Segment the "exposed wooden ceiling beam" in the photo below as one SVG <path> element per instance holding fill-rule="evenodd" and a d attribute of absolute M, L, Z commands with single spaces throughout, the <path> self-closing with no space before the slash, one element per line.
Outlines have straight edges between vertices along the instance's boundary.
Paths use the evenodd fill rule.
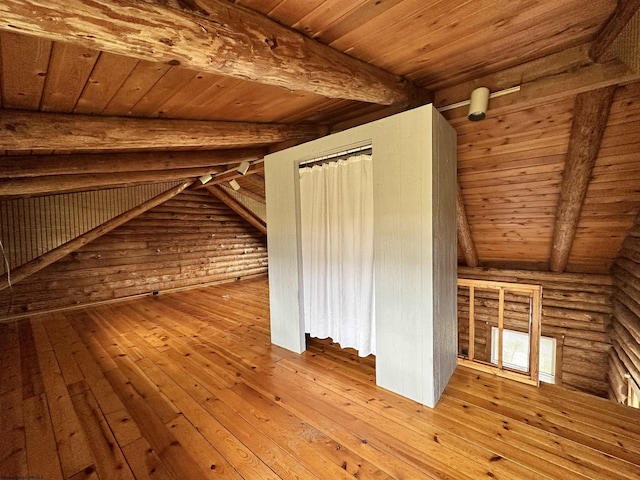
<path fill-rule="evenodd" d="M 75 251 L 81 247 L 120 226 L 143 213 L 163 203 L 177 195 L 190 186 L 194 182 L 190 181 L 186 181 L 177 186 L 166 191 L 106 222 L 97 227 L 22 265 L 16 268 L 11 271 L 11 284 L 15 284 Z M 0 291 L 10 287 L 6 276 L 0 279 Z"/>
<path fill-rule="evenodd" d="M 0 157 L 0 179 L 7 178 L 15 178 L 38 177 L 46 175 L 70 175 L 111 174 L 115 173 L 188 169 L 207 167 L 232 164 L 263 158 L 265 151 L 261 149 L 236 149 L 232 150 L 190 151 L 127 153 L 89 154 L 16 156 Z"/>
<path fill-rule="evenodd" d="M 6 150 L 64 150 L 68 151 L 93 149 L 102 150 L 131 149 L 169 149 L 183 147 L 203 149 L 228 148 L 247 146 L 260 146 L 293 139 L 306 140 L 316 138 L 326 133 L 327 128 L 314 125 L 267 124 L 238 122 L 149 119 L 44 113 L 9 110 L 0 110 L 0 145 Z"/>
<path fill-rule="evenodd" d="M 218 185 L 206 186 L 206 189 L 212 194 L 245 220 L 265 235 L 267 234 L 267 228 L 266 223 L 256 216 L 242 204 L 237 201 L 223 189 Z"/>
<path fill-rule="evenodd" d="M 477 267 L 479 263 L 477 253 L 468 222 L 465 209 L 464 201 L 459 184 L 457 184 L 456 215 L 458 240 L 463 252 L 467 266 L 472 267 Z"/>
<path fill-rule="evenodd" d="M 485 86 L 494 92 L 520 85 L 520 91 L 496 98 L 490 100 L 487 116 L 492 117 L 526 109 L 572 96 L 581 93 L 613 85 L 619 85 L 640 80 L 640 72 L 635 72 L 618 59 L 595 65 L 588 55 L 590 45 L 585 44 L 481 78 L 435 92 L 434 104 L 437 108 L 463 101 L 468 100 L 472 90 L 480 86 Z M 443 112 L 443 116 L 454 126 L 459 123 L 467 121 L 468 108 L 463 107 Z"/>
<path fill-rule="evenodd" d="M 615 91 L 615 87 L 609 87 L 577 95 L 571 132 L 561 187 L 561 191 L 555 220 L 550 261 L 550 269 L 555 272 L 563 272 L 566 268 L 576 232 L 592 172 L 598 153 L 607 122 L 609 112 Z"/>
<path fill-rule="evenodd" d="M 0 179 L 0 197 L 19 196 L 33 196 L 84 191 L 172 181 L 192 179 L 208 174 L 213 174 L 221 172 L 221 167 L 201 167 L 185 169 L 112 173 L 69 175 L 54 175 L 26 178 Z"/>
<path fill-rule="evenodd" d="M 37 36 L 140 59 L 178 65 L 196 70 L 279 86 L 292 90 L 303 90 L 334 98 L 342 98 L 381 104 L 408 104 L 414 97 L 423 94 L 415 86 L 395 75 L 356 59 L 279 24 L 262 15 L 227 1 L 211 0 L 177 1 L 182 9 L 169 7 L 163 0 L 134 1 L 130 0 L 4 0 L 0 5 L 0 29 Z"/>
<path fill-rule="evenodd" d="M 616 38 L 635 14 L 640 7 L 640 0 L 619 0 L 616 8 L 607 22 L 598 34 L 593 42 L 589 51 L 589 56 L 594 62 L 598 62 L 602 60 Z"/>

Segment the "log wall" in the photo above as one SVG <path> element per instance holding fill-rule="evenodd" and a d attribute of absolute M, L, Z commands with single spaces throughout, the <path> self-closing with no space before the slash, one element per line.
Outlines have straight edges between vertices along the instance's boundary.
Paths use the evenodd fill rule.
<path fill-rule="evenodd" d="M 625 403 L 627 399 L 627 381 L 634 381 L 640 385 L 640 218 L 636 218 L 634 226 L 623 243 L 622 248 L 612 270 L 615 288 L 613 299 L 613 316 L 612 327 L 610 332 L 613 348 L 610 353 L 608 371 L 610 386 L 609 397 L 621 403 Z M 633 380 L 627 380 L 624 375 L 630 375 Z"/>
<path fill-rule="evenodd" d="M 3 245 L 9 267 L 13 269 L 65 243 L 173 187 L 181 182 L 167 182 L 154 184 L 71 193 L 23 198 L 11 198 L 0 200 L 0 239 Z M 6 274 L 5 261 L 0 261 L 0 275 Z"/>
<path fill-rule="evenodd" d="M 607 372 L 608 357 L 611 346 L 607 332 L 612 312 L 611 298 L 613 279 L 607 275 L 574 274 L 516 270 L 507 270 L 458 267 L 458 278 L 464 278 L 521 283 L 540 284 L 543 288 L 542 313 L 542 335 L 556 338 L 560 346 L 557 360 L 561 366 L 556 377 L 556 383 L 568 388 L 583 391 L 605 397 L 608 391 Z M 476 323 L 476 352 L 482 352 L 488 328 L 487 323 L 492 318 L 497 318 L 497 300 L 486 295 L 475 306 L 475 317 L 481 321 Z M 528 305 L 523 305 L 515 295 L 505 303 L 505 328 L 520 330 L 526 329 L 526 312 Z M 461 341 L 468 341 L 468 292 L 464 289 L 459 289 L 458 304 Z"/>
<path fill-rule="evenodd" d="M 228 281 L 267 272 L 266 238 L 208 192 L 186 191 L 169 201 L 143 214 L 19 283 L 0 293 L 0 318 L 31 311 L 40 311 L 120 298 L 128 296 L 221 281 Z"/>

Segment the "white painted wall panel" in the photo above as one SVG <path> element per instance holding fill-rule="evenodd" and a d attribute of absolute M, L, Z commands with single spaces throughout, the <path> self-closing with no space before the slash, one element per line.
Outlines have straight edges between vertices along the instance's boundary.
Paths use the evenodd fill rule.
<path fill-rule="evenodd" d="M 267 211 L 269 222 L 268 238 L 272 342 L 296 352 L 304 351 L 304 330 L 300 296 L 303 290 L 299 249 L 299 220 L 297 167 L 299 162 L 368 142 L 373 145 L 374 179 L 374 229 L 377 345 L 376 377 L 379 385 L 429 406 L 434 406 L 455 367 L 457 334 L 455 197 L 456 193 L 456 140 L 454 131 L 430 105 L 345 131 L 267 156 L 265 160 Z"/>

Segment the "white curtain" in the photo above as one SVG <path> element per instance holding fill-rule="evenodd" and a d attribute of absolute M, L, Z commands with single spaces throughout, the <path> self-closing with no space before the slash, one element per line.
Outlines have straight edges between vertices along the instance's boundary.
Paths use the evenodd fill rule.
<path fill-rule="evenodd" d="M 314 337 L 323 338 L 330 337 L 344 347 L 356 348 L 361 357 L 375 352 L 374 283 L 373 264 L 373 164 L 371 155 L 359 155 L 348 159 L 300 169 L 301 233 L 302 237 L 305 331 Z"/>

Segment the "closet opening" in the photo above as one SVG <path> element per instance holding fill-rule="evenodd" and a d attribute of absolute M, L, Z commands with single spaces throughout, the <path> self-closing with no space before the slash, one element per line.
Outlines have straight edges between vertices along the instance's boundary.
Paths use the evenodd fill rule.
<path fill-rule="evenodd" d="M 318 353 L 337 355 L 340 348 L 346 360 L 361 363 L 358 359 L 375 355 L 376 341 L 375 319 L 373 197 L 373 157 L 371 144 L 354 146 L 301 161 L 299 165 L 299 196 L 303 299 L 302 311 L 307 348 Z M 369 359 L 366 364 L 373 366 L 375 360 Z"/>

